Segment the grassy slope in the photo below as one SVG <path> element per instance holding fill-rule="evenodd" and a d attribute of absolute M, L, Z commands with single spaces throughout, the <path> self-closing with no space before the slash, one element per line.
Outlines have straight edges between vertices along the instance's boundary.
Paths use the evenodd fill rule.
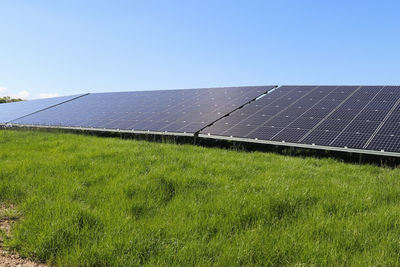
<path fill-rule="evenodd" d="M 143 264 L 154 265 L 229 265 L 252 264 L 291 265 L 300 263 L 324 265 L 328 264 L 383 265 L 400 265 L 400 170 L 347 164 L 329 159 L 296 158 L 266 153 L 247 153 L 182 145 L 164 144 L 64 134 L 23 131 L 0 131 L 0 203 L 15 203 L 23 216 L 13 230 L 13 239 L 8 241 L 9 246 L 24 255 L 51 263 L 68 266 L 82 265 L 87 266 L 109 265 L 126 266 Z"/>

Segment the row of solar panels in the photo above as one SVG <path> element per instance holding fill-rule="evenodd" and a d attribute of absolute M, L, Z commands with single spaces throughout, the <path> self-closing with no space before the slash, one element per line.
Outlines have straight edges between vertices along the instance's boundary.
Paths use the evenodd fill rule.
<path fill-rule="evenodd" d="M 0 124 L 28 126 L 97 129 L 111 131 L 147 132 L 180 135 L 198 135 L 204 138 L 224 139 L 260 143 L 335 150 L 396 156 L 400 156 L 400 86 L 253 86 L 243 87 L 150 91 L 89 94 L 5 104 L 0 105 Z"/>

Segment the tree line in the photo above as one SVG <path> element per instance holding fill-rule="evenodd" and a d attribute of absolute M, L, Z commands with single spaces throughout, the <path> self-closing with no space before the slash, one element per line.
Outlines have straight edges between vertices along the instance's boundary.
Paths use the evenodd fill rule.
<path fill-rule="evenodd" d="M 9 96 L 3 96 L 5 97 L 0 97 L 0 104 L 4 103 L 8 103 L 15 102 L 24 101 L 20 98 L 12 98 Z"/>

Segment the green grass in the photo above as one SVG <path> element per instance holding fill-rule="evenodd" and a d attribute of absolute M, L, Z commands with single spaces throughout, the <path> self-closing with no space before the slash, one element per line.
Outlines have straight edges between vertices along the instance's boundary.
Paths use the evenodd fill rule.
<path fill-rule="evenodd" d="M 5 242 L 7 246 L 23 255 L 40 261 L 63 266 L 202 265 L 238 266 L 243 265 L 400 265 L 400 170 L 366 165 L 352 165 L 329 159 L 298 158 L 269 153 L 249 153 L 184 145 L 166 144 L 58 133 L 2 130 L 0 134 L 0 204 L 16 206 L 20 218 L 13 228 L 13 237 Z"/>

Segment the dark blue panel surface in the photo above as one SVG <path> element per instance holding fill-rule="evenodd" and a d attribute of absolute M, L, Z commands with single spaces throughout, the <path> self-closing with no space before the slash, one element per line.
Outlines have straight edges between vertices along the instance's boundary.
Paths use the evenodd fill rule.
<path fill-rule="evenodd" d="M 296 117 L 282 116 L 274 116 L 263 124 L 263 126 L 268 126 L 281 127 L 285 127 L 291 123 L 295 120 L 296 120 Z M 259 123 L 258 125 L 260 125 Z"/>
<path fill-rule="evenodd" d="M 299 141 L 308 131 L 308 130 L 297 128 L 286 128 L 284 129 L 272 138 L 273 141 L 281 141 L 295 143 Z"/>
<path fill-rule="evenodd" d="M 312 108 L 300 116 L 304 117 L 308 117 L 321 118 L 321 119 L 326 117 L 328 114 L 332 112 L 332 109 L 322 108 Z"/>
<path fill-rule="evenodd" d="M 195 133 L 215 121 L 271 90 L 275 86 L 252 86 L 248 87 L 213 88 L 201 89 L 149 91 L 91 94 L 75 100 L 32 115 L 12 122 L 16 124 L 28 124 L 52 126 L 64 126 L 90 128 L 112 129 L 162 132 L 166 131 L 184 133 Z"/>
<path fill-rule="evenodd" d="M 229 136 L 238 137 L 243 137 L 247 135 L 248 133 L 254 129 L 254 126 L 247 124 L 238 124 L 233 127 L 229 129 Z"/>
<path fill-rule="evenodd" d="M 350 120 L 334 119 L 333 120 L 329 119 L 330 120 L 325 120 L 320 123 L 316 128 L 315 130 L 320 131 L 337 131 L 339 132 L 343 130 L 350 122 Z"/>
<path fill-rule="evenodd" d="M 326 131 L 314 130 L 301 142 L 305 144 L 310 144 L 326 146 L 330 146 L 331 142 L 340 134 L 340 132 L 334 131 Z"/>
<path fill-rule="evenodd" d="M 368 140 L 371 136 L 371 134 L 367 134 L 356 132 L 342 132 L 331 145 L 331 146 L 336 147 L 338 147 L 362 149 Z"/>
<path fill-rule="evenodd" d="M 319 118 L 311 117 L 300 117 L 298 118 L 290 124 L 287 126 L 290 128 L 296 128 L 307 129 L 311 129 L 317 125 L 320 121 L 320 119 Z"/>
<path fill-rule="evenodd" d="M 385 118 L 388 113 L 388 111 L 383 110 L 363 110 L 358 114 L 357 119 L 362 120 L 366 120 L 379 121 L 379 122 L 381 121 Z"/>
<path fill-rule="evenodd" d="M 376 135 L 368 146 L 367 149 L 371 150 L 382 151 L 395 152 L 399 152 L 400 150 L 400 136 L 377 135 Z"/>
<path fill-rule="evenodd" d="M 258 128 L 254 131 L 250 133 L 246 136 L 247 138 L 258 139 L 260 138 L 262 140 L 271 140 L 273 136 L 274 136 L 284 128 L 274 127 L 261 127 L 259 128 Z"/>
<path fill-rule="evenodd" d="M 0 123 L 6 123 L 19 118 L 59 104 L 74 99 L 84 95 L 74 95 L 72 96 L 68 96 L 52 98 L 33 100 L 19 102 L 0 104 Z"/>
<path fill-rule="evenodd" d="M 343 130 L 346 132 L 361 133 L 372 134 L 374 133 L 380 124 L 380 122 L 368 120 L 354 120 Z"/>
<path fill-rule="evenodd" d="M 247 105 L 242 111 L 238 110 L 230 115 L 228 125 L 223 126 L 218 120 L 212 127 L 218 135 L 231 136 L 270 141 L 282 141 L 294 143 L 326 146 L 340 148 L 370 149 L 400 152 L 400 104 L 400 86 L 287 86 L 278 88 L 266 96 Z M 380 135 L 385 141 L 381 141 L 375 137 Z M 233 127 L 237 123 L 241 127 Z M 206 128 L 204 132 L 209 132 Z"/>
<path fill-rule="evenodd" d="M 16 108 L 10 104 L 0 105 L 0 124 L 11 120 L 12 124 L 112 129 L 163 132 L 196 133 L 241 138 L 324 146 L 339 148 L 350 148 L 380 151 L 400 152 L 400 86 L 282 86 L 274 90 L 272 86 L 263 87 L 243 87 L 178 90 L 92 94 L 72 100 L 68 98 L 63 100 L 39 100 L 52 102 L 37 102 L 31 101 L 19 104 L 21 108 Z M 6 116 L 12 116 L 8 121 Z"/>

